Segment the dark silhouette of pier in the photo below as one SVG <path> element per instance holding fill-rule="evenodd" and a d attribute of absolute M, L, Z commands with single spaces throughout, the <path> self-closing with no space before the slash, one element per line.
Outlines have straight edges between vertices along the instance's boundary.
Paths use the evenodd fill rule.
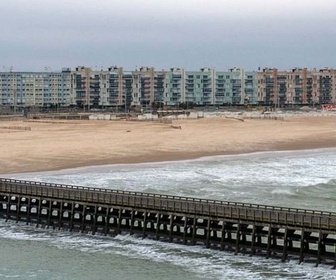
<path fill-rule="evenodd" d="M 55 184 L 0 178 L 0 218 L 33 224 L 39 227 L 44 227 L 95 234 L 114 235 L 122 233 L 128 233 L 147 238 L 190 245 L 204 245 L 208 248 L 231 251 L 237 254 L 262 255 L 268 258 L 275 257 L 285 261 L 289 258 L 297 258 L 299 263 L 306 261 L 314 261 L 317 265 L 321 263 L 331 264 L 336 268 L 336 213 L 329 212 L 251 204 L 165 195 L 66 185 Z"/>

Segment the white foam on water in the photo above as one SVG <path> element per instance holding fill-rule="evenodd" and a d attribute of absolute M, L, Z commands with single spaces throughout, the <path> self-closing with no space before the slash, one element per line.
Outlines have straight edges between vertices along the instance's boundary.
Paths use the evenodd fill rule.
<path fill-rule="evenodd" d="M 290 196 L 294 196 L 296 194 L 295 189 L 293 190 L 294 189 L 282 188 L 280 189 L 274 189 L 270 192 L 273 194 L 278 195 Z"/>

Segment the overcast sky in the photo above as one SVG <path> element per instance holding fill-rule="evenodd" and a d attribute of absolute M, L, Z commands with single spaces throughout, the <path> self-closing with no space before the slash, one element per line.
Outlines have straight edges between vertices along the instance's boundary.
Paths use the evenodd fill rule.
<path fill-rule="evenodd" d="M 168 69 L 172 67 L 183 67 L 189 70 L 197 70 L 202 67 L 211 67 L 221 71 L 234 67 L 242 67 L 248 70 L 256 70 L 260 67 L 274 67 L 285 70 L 297 67 L 317 68 L 336 67 L 336 0 L 142 0 L 0 0 L 0 71 L 7 71 L 11 67 L 16 71 L 43 71 L 47 68 L 56 71 L 64 67 L 75 67 L 81 65 L 100 69 L 115 65 L 124 67 L 127 71 L 142 66 L 151 66 L 157 69 Z"/>

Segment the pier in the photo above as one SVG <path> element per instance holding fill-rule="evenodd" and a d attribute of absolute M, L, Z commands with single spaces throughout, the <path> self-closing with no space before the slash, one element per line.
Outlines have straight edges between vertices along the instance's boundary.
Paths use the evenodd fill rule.
<path fill-rule="evenodd" d="M 230 251 L 236 254 L 259 255 L 277 258 L 284 262 L 290 258 L 297 258 L 299 263 L 307 261 L 314 261 L 318 266 L 321 262 L 336 267 L 336 213 L 330 212 L 242 203 L 184 197 L 78 186 L 45 183 L 10 179 L 0 178 L 0 218 L 48 228 L 114 236 L 123 233 L 133 234 L 140 237 L 190 245 L 202 245 L 208 248 Z"/>

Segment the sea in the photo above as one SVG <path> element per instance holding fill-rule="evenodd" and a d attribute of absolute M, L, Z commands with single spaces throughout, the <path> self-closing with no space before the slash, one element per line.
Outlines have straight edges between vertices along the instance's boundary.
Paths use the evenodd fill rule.
<path fill-rule="evenodd" d="M 203 246 L 188 246 L 157 241 L 126 235 L 110 237 L 39 228 L 22 223 L 0 220 L 0 279 L 136 279 L 142 280 L 197 279 L 336 279 L 336 271 L 329 266 L 323 264 L 318 267 L 313 263 L 303 263 L 299 265 L 297 259 L 293 258 L 284 263 L 277 259 L 266 259 L 260 256 L 238 255 L 223 251 L 207 249 Z M 49 172 L 1 175 L 3 177 L 38 181 L 153 193 L 270 205 L 312 209 L 336 212 L 336 149 L 320 149 L 317 150 L 269 152 L 227 156 L 218 156 L 185 161 L 98 166 Z"/>

